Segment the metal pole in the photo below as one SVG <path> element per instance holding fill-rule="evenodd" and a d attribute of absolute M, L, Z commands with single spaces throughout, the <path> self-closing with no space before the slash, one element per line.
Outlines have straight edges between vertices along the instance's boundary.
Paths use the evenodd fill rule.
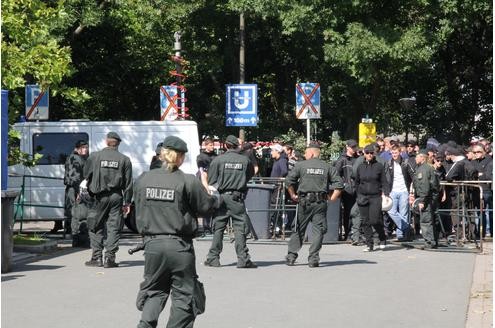
<path fill-rule="evenodd" d="M 240 44 L 239 61 L 240 67 L 239 65 L 240 71 L 240 84 L 244 84 L 245 82 L 245 27 L 244 14 L 242 11 L 240 14 Z"/>
<path fill-rule="evenodd" d="M 310 121 L 309 117 L 306 121 L 307 125 L 306 133 L 307 141 L 307 146 L 309 146 L 311 138 L 310 140 Z"/>
<path fill-rule="evenodd" d="M 239 29 L 240 27 L 240 40 L 239 63 L 239 74 L 240 72 L 239 79 L 239 83 L 244 85 L 245 81 L 245 27 L 244 14 L 242 11 L 240 14 Z M 244 143 L 245 139 L 245 130 L 241 127 L 239 131 L 239 137 Z"/>
<path fill-rule="evenodd" d="M 177 88 L 177 92 L 180 96 L 177 101 L 178 101 L 178 105 L 181 109 L 181 119 L 185 119 L 185 102 L 181 100 L 185 98 L 185 92 L 182 91 L 179 87 L 181 84 L 182 80 L 181 76 L 182 72 L 182 67 L 179 61 L 176 61 L 176 72 L 179 74 L 176 76 Z M 178 31 L 174 33 L 175 42 L 174 44 L 175 56 L 178 58 L 182 57 L 181 56 L 181 44 L 180 40 L 181 36 L 181 33 L 182 32 Z"/>

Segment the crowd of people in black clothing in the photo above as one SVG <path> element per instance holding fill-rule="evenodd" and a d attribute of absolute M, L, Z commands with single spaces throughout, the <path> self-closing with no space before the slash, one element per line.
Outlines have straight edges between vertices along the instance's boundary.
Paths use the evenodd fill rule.
<path fill-rule="evenodd" d="M 440 227 L 441 235 L 446 238 L 457 233 L 462 225 L 461 208 L 467 209 L 468 223 L 471 223 L 473 238 L 488 237 L 493 236 L 492 196 L 492 144 L 485 138 L 473 138 L 465 146 L 452 141 L 441 143 L 430 137 L 421 148 L 428 153 L 427 163 L 433 167 L 437 176 L 442 183 L 436 204 L 435 215 Z M 410 201 L 412 189 L 412 181 L 416 165 L 415 158 L 420 149 L 416 140 L 400 141 L 398 137 L 377 137 L 376 142 L 370 145 L 374 148 L 374 158 L 385 166 L 387 188 L 393 201 L 392 210 L 383 213 L 385 232 L 388 238 L 396 237 L 400 241 L 421 238 L 419 220 Z M 365 158 L 364 147 L 358 147 L 358 143 L 352 139 L 346 141 L 342 154 L 333 164 L 344 183 L 344 191 L 341 197 L 341 207 L 339 239 L 351 241 L 354 246 L 364 243 L 362 227 L 356 223 L 360 221 L 356 203 L 356 160 Z M 246 143 L 241 146 L 243 152 L 250 157 L 255 166 L 256 175 L 261 177 L 284 178 L 297 162 L 302 159 L 291 145 L 278 142 L 266 143 Z M 214 141 L 208 138 L 203 141 L 203 150 L 197 159 L 198 169 L 207 171 L 209 164 L 218 151 L 214 147 Z M 474 184 L 461 192 L 458 181 L 470 181 Z M 481 188 L 475 187 L 477 181 Z"/>

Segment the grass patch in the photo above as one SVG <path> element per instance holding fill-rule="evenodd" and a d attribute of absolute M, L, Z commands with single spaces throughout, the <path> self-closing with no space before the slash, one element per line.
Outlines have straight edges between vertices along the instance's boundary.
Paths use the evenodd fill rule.
<path fill-rule="evenodd" d="M 43 238 L 40 236 L 35 234 L 35 235 L 34 235 L 17 234 L 13 236 L 14 245 L 41 245 L 45 243 L 48 239 Z"/>

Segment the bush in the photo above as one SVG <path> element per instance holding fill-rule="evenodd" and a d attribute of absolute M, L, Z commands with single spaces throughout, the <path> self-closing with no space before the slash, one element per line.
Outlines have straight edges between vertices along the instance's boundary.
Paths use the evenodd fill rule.
<path fill-rule="evenodd" d="M 331 137 L 328 142 L 323 141 L 319 141 L 321 150 L 321 159 L 331 162 L 335 161 L 340 155 L 344 147 L 345 143 L 344 141 L 340 139 L 338 132 L 333 132 Z M 290 128 L 287 133 L 279 136 L 278 138 L 281 142 L 292 145 L 297 152 L 303 155 L 305 151 L 306 147 L 306 138 L 304 134 L 296 132 Z"/>

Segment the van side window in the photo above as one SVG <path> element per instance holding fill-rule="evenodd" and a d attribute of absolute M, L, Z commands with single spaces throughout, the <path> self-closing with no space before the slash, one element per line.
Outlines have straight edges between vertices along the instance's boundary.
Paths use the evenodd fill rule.
<path fill-rule="evenodd" d="M 89 137 L 87 133 L 35 133 L 33 136 L 33 153 L 38 153 L 44 155 L 36 165 L 56 165 L 65 164 L 66 158 L 73 152 L 76 142 L 80 140 L 88 141 Z"/>

